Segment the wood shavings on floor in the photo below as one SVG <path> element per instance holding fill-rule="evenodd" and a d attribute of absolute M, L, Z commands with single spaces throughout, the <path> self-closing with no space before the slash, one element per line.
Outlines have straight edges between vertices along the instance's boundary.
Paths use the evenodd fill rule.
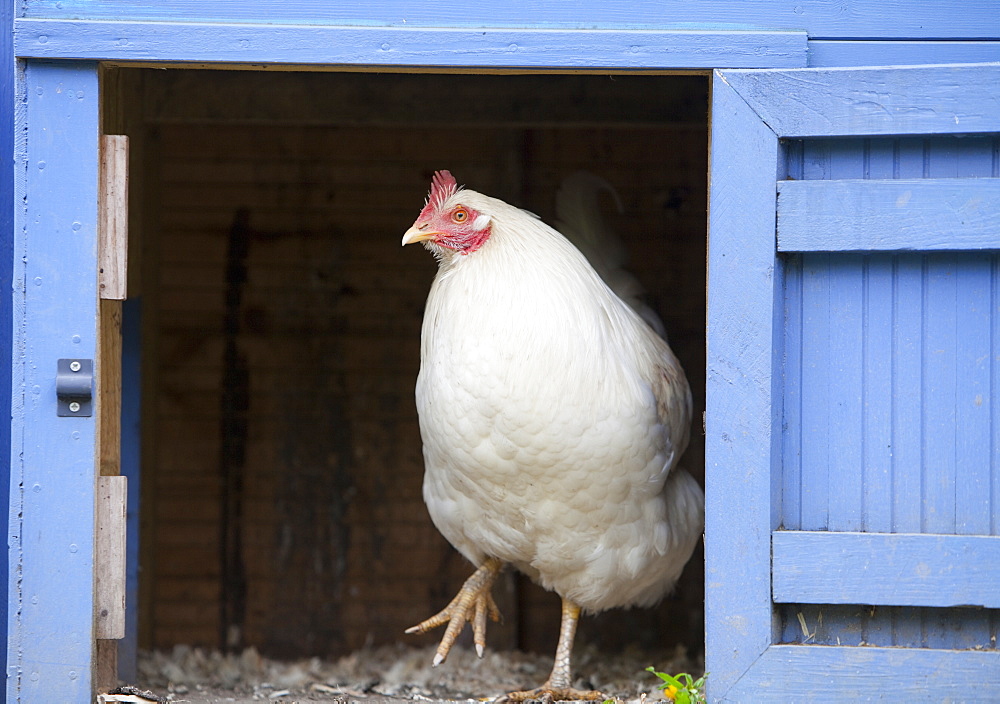
<path fill-rule="evenodd" d="M 545 680 L 551 668 L 551 657 L 519 652 L 488 652 L 481 660 L 469 649 L 456 647 L 442 666 L 431 667 L 435 647 L 417 648 L 398 645 L 365 649 L 333 661 L 316 658 L 286 662 L 263 658 L 251 647 L 239 655 L 177 645 L 173 650 L 140 654 L 138 686 L 150 689 L 171 701 L 195 704 L 272 701 L 328 701 L 388 704 L 410 701 L 427 702 L 478 702 L 490 700 L 510 690 L 537 686 Z M 653 654 L 627 651 L 616 655 L 583 648 L 575 653 L 574 670 L 578 677 L 575 686 L 586 689 L 597 689 L 624 702 L 661 699 L 656 686 L 659 680 L 643 670 L 651 664 L 660 670 L 673 673 L 685 671 L 699 677 L 704 666 L 679 647 L 674 651 Z"/>

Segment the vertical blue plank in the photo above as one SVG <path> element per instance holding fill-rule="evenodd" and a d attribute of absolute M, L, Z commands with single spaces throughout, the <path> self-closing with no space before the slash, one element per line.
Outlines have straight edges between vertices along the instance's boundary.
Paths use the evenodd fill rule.
<path fill-rule="evenodd" d="M 137 668 L 139 605 L 139 590 L 141 442 L 141 299 L 131 298 L 124 301 L 122 327 L 121 449 L 121 474 L 127 477 L 126 552 L 126 611 L 125 636 L 118 644 L 118 677 L 125 682 L 136 682 Z"/>
<path fill-rule="evenodd" d="M 831 140 L 823 139 L 821 140 L 805 140 L 802 144 L 802 158 L 800 174 L 798 178 L 802 180 L 820 180 L 830 178 L 830 158 Z"/>
<path fill-rule="evenodd" d="M 774 626 L 770 582 L 771 531 L 777 526 L 779 501 L 781 400 L 780 375 L 774 371 L 781 358 L 782 262 L 775 257 L 776 178 L 779 168 L 779 146 L 775 135 L 716 71 L 711 82 L 712 121 L 710 190 L 706 413 L 706 667 L 711 673 L 709 695 L 715 700 L 723 697 L 772 643 Z"/>
<path fill-rule="evenodd" d="M 93 548 L 94 544 L 95 418 L 61 418 L 56 416 L 55 373 L 57 358 L 94 358 L 97 338 L 96 235 L 97 208 L 98 88 L 96 66 L 89 64 L 28 64 L 26 72 L 27 124 L 27 156 L 25 172 L 25 207 L 15 232 L 24 261 L 25 293 L 23 319 L 14 322 L 24 350 L 23 371 L 25 401 L 19 463 L 12 471 L 12 486 L 22 487 L 12 501 L 20 517 L 19 542 L 12 549 L 20 575 L 15 596 L 20 611 L 12 616 L 8 689 L 8 701 L 88 702 L 91 698 L 91 670 L 93 647 Z"/>
<path fill-rule="evenodd" d="M 895 401 L 892 392 L 892 360 L 894 260 L 891 255 L 876 254 L 866 257 L 864 275 L 864 378 L 863 439 L 863 496 L 862 519 L 863 531 L 890 532 L 892 525 L 892 414 Z M 863 179 L 893 179 L 895 158 L 898 152 L 898 141 L 894 139 L 865 139 L 863 143 Z M 862 628 L 862 638 L 866 643 L 883 646 L 893 645 L 893 609 L 874 608 L 867 611 Z"/>
<path fill-rule="evenodd" d="M 801 509 L 802 431 L 801 406 L 802 360 L 802 255 L 790 255 L 785 257 L 785 332 L 783 380 L 784 384 L 782 459 L 782 528 L 789 530 L 801 530 Z"/>
<path fill-rule="evenodd" d="M 803 255 L 802 313 L 802 370 L 803 376 L 801 396 L 801 530 L 827 530 L 829 523 L 830 407 L 830 360 L 826 353 L 830 347 L 831 332 L 830 327 L 830 255 L 822 253 Z"/>
<path fill-rule="evenodd" d="M 868 257 L 865 280 L 865 310 L 864 383 L 865 397 L 863 413 L 864 433 L 863 443 L 864 489 L 863 530 L 871 532 L 892 532 L 892 458 L 893 454 L 892 415 L 894 400 L 892 389 L 892 367 L 893 304 L 892 300 L 894 264 L 892 255 L 878 254 Z"/>
<path fill-rule="evenodd" d="M 958 255 L 958 304 L 955 317 L 958 333 L 956 367 L 960 381 L 957 397 L 955 500 L 956 533 L 989 535 L 991 516 L 990 486 L 991 426 L 991 353 L 992 255 L 981 253 L 963 253 Z M 956 627 L 941 634 L 948 646 L 952 648 L 975 648 L 990 642 L 990 625 L 988 620 L 966 610 L 960 610 L 961 619 L 949 619 Z"/>
<path fill-rule="evenodd" d="M 994 255 L 991 264 L 990 321 L 990 377 L 991 401 L 989 410 L 991 431 L 990 442 L 990 501 L 991 509 L 989 535 L 1000 535 L 1000 417 L 998 413 L 1000 389 L 1000 255 Z M 994 144 L 994 170 L 1000 169 L 1000 138 Z M 995 623 L 994 628 L 999 627 L 1000 623 Z"/>
<path fill-rule="evenodd" d="M 991 177 L 1000 177 L 1000 137 L 993 137 L 992 142 L 992 158 Z"/>
<path fill-rule="evenodd" d="M 990 347 L 992 280 L 991 254 L 959 254 L 958 302 L 955 317 L 958 334 L 956 365 L 960 382 L 957 396 L 956 441 L 956 527 L 956 533 L 985 535 L 990 533 L 990 479 L 991 407 L 993 403 L 990 384 Z"/>
<path fill-rule="evenodd" d="M 957 255 L 950 253 L 936 253 L 928 256 L 925 263 L 924 336 L 924 396 L 926 400 L 922 440 L 924 444 L 922 532 L 953 534 L 956 528 L 957 436 L 963 431 L 956 426 L 958 405 L 962 387 L 957 364 L 959 331 L 955 315 L 960 306 L 959 289 L 960 269 Z M 953 636 L 954 620 L 939 610 L 925 614 L 923 621 L 924 643 L 926 647 L 949 647 Z"/>
<path fill-rule="evenodd" d="M 863 325 L 864 298 L 863 266 L 859 256 L 839 254 L 831 256 L 830 279 L 830 344 L 824 353 L 828 366 L 828 402 L 830 409 L 828 472 L 829 531 L 858 531 L 862 530 L 863 492 L 863 407 L 864 387 L 863 372 L 865 345 Z"/>
<path fill-rule="evenodd" d="M 864 311 L 865 271 L 862 259 L 858 255 L 840 254 L 831 257 L 830 310 L 831 343 L 828 349 L 831 416 L 829 470 L 829 530 L 848 531 L 863 530 L 863 463 L 864 441 L 863 408 L 865 390 L 863 373 L 865 346 Z M 833 179 L 859 179 L 865 177 L 869 159 L 869 141 L 860 139 L 832 139 L 831 143 L 829 177 Z"/>
<path fill-rule="evenodd" d="M 862 530 L 873 532 L 890 532 L 892 519 L 892 444 L 891 423 L 894 400 L 891 387 L 892 363 L 892 323 L 893 257 L 884 253 L 864 257 L 864 308 L 863 385 L 864 395 L 862 415 Z M 883 608 L 866 609 L 862 624 L 862 639 L 870 645 L 893 646 L 892 610 Z M 878 166 L 876 158 L 869 162 L 869 174 Z"/>
<path fill-rule="evenodd" d="M 801 408 L 802 393 L 803 335 L 803 263 L 801 255 L 785 255 L 785 301 L 783 377 L 782 463 L 781 510 L 780 526 L 787 530 L 801 530 L 802 450 L 803 446 Z M 786 179 L 802 180 L 805 160 L 803 140 L 789 140 L 782 143 L 784 155 L 784 173 L 778 175 Z M 793 627 L 787 618 L 782 627 L 786 630 Z"/>
<path fill-rule="evenodd" d="M 923 501 L 922 532 L 952 534 L 955 530 L 956 426 L 956 411 L 959 388 L 956 365 L 958 331 L 955 316 L 958 305 L 958 263 L 954 254 L 939 253 L 927 258 L 924 304 L 924 365 L 923 396 L 927 401 L 924 408 L 923 441 L 925 449 L 923 469 Z"/>
<path fill-rule="evenodd" d="M 6 390 L 13 390 L 12 366 L 13 362 L 13 296 L 23 296 L 23 278 L 14 278 L 14 124 L 14 87 L 17 81 L 12 48 L 13 3 L 4 1 L 0 5 L 0 282 L 10 282 L 9 289 L 5 284 L 0 291 L 0 349 L 5 353 L 0 359 L 0 401 L 0 506 L 5 507 L 9 522 L 12 449 L 11 443 L 12 395 L 7 395 Z M 8 628 L 9 564 L 8 550 L 0 550 L 0 629 L 0 660 L 6 667 L 7 659 Z M 8 549 L 11 542 L 8 528 Z"/>
<path fill-rule="evenodd" d="M 894 178 L 919 178 L 926 177 L 926 160 L 925 139 L 916 137 L 899 138 L 894 171 Z"/>
<path fill-rule="evenodd" d="M 892 408 L 892 532 L 920 532 L 922 492 L 920 468 L 923 464 L 921 434 L 924 397 L 922 389 L 923 348 L 921 341 L 923 334 L 923 257 L 918 254 L 903 254 L 896 257 L 892 298 L 893 311 L 892 348 L 893 363 L 892 384 L 892 397 L 897 400 Z M 918 645 L 922 637 L 918 614 L 911 610 L 895 614 L 893 628 L 893 644 Z"/>

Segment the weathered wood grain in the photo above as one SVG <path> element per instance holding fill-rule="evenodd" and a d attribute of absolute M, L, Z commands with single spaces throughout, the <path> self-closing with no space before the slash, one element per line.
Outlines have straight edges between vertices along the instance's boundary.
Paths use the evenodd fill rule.
<path fill-rule="evenodd" d="M 941 178 L 937 179 L 865 179 L 782 181 L 778 182 L 777 223 L 778 251 L 859 251 L 1000 249 L 1000 181 L 987 178 Z"/>
<path fill-rule="evenodd" d="M 101 300 L 99 304 L 100 324 L 101 328 L 99 337 L 98 362 L 96 366 L 97 381 L 99 394 L 97 408 L 99 474 L 103 476 L 112 476 L 120 474 L 120 462 L 122 367 L 122 308 L 120 300 Z"/>
<path fill-rule="evenodd" d="M 124 476 L 102 476 L 97 479 L 96 536 L 95 559 L 95 597 L 94 601 L 95 635 L 97 639 L 119 639 L 125 636 L 126 508 L 127 481 Z"/>
<path fill-rule="evenodd" d="M 126 299 L 127 277 L 128 221 L 128 137 L 124 135 L 101 135 L 99 178 L 100 186 L 98 195 L 99 225 L 99 290 L 101 298 L 122 300 Z"/>

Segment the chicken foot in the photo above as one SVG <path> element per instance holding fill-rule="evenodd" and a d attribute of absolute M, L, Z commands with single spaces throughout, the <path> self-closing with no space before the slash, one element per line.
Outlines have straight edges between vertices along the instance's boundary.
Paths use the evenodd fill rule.
<path fill-rule="evenodd" d="M 417 625 L 406 630 L 407 634 L 422 634 L 448 622 L 445 633 L 438 647 L 432 663 L 435 667 L 444 661 L 466 622 L 472 625 L 474 642 L 478 656 L 483 657 L 485 646 L 486 620 L 487 615 L 495 622 L 500 620 L 501 616 L 491 594 L 492 585 L 503 567 L 503 562 L 496 558 L 488 558 L 466 581 L 457 595 L 442 611 Z"/>
<path fill-rule="evenodd" d="M 581 609 L 570 600 L 562 598 L 562 617 L 559 637 L 553 669 L 547 681 L 540 687 L 530 690 L 510 692 L 496 701 L 501 702 L 525 702 L 531 700 L 551 701 L 572 700 L 603 701 L 606 697 L 600 692 L 592 690 L 578 690 L 571 687 L 571 669 L 570 662 L 573 643 Z"/>

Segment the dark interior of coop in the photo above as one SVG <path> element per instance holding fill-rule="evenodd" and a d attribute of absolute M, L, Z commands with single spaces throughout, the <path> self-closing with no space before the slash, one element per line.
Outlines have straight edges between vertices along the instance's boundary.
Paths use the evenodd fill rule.
<path fill-rule="evenodd" d="M 104 133 L 128 134 L 130 142 L 129 301 L 142 315 L 126 318 L 125 337 L 138 339 L 141 351 L 141 486 L 138 619 L 139 647 L 168 650 L 179 644 L 234 651 L 250 647 L 273 659 L 339 656 L 371 646 L 400 643 L 424 646 L 438 642 L 441 630 L 419 637 L 402 632 L 445 606 L 473 569 L 432 526 L 421 496 L 423 465 L 414 393 L 423 305 L 437 265 L 427 251 L 399 243 L 423 205 L 433 171 L 448 168 L 464 185 L 526 208 L 551 223 L 560 180 L 579 169 L 593 172 L 613 186 L 621 201 L 601 196 L 605 222 L 626 244 L 630 268 L 640 279 L 688 376 L 695 397 L 691 445 L 681 463 L 703 484 L 708 93 L 705 75 L 416 73 L 104 67 Z M 614 611 L 582 619 L 576 648 L 660 650 L 682 645 L 695 657 L 703 648 L 703 554 L 699 545 L 675 591 L 652 609 Z M 507 570 L 493 590 L 504 619 L 487 630 L 488 648 L 552 654 L 559 633 L 559 598 Z"/>

